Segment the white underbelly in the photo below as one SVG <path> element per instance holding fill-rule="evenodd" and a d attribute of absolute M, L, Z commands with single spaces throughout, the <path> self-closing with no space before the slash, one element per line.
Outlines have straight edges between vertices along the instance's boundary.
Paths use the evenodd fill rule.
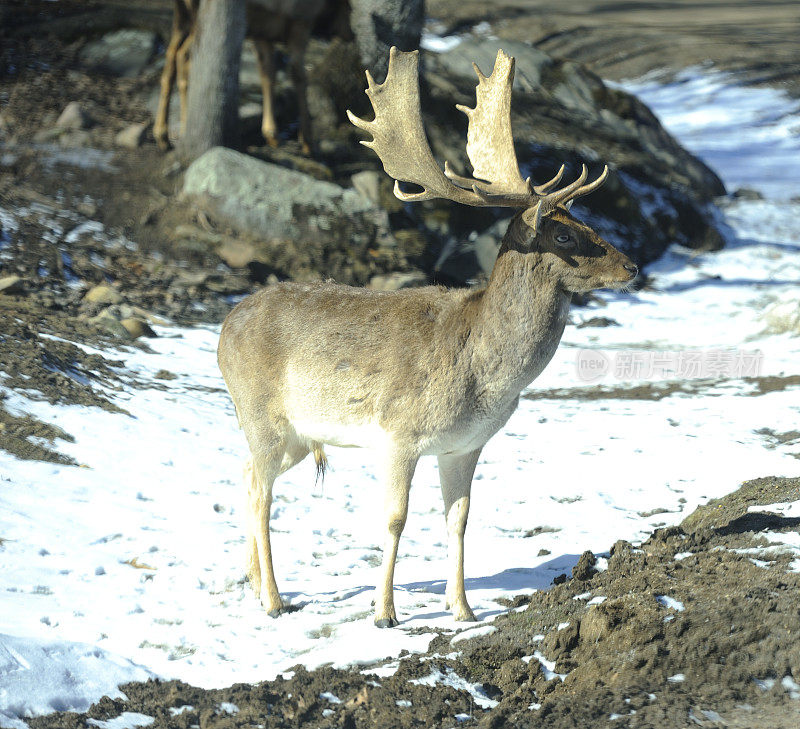
<path fill-rule="evenodd" d="M 294 429 L 300 439 L 341 447 L 382 447 L 390 441 L 389 433 L 375 423 L 345 423 L 321 420 L 299 419 L 290 421 Z"/>

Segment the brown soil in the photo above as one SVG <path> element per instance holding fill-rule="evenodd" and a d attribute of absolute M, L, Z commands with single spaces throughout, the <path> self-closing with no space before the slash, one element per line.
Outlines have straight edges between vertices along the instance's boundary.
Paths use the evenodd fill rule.
<path fill-rule="evenodd" d="M 703 395 L 708 396 L 732 394 L 729 385 L 733 383 L 747 385 L 739 391 L 732 393 L 741 396 L 758 396 L 772 392 L 778 392 L 800 386 L 800 375 L 775 375 L 729 379 L 695 379 L 637 383 L 633 385 L 594 385 L 581 387 L 540 390 L 535 389 L 525 393 L 522 398 L 532 400 L 604 400 L 609 399 L 658 401 L 676 395 Z"/>
<path fill-rule="evenodd" d="M 395 675 L 388 677 L 324 668 L 310 673 L 298 665 L 292 678 L 207 691 L 175 681 L 123 685 L 128 701 L 103 699 L 84 714 L 61 713 L 30 721 L 31 727 L 84 728 L 86 718 L 111 719 L 128 710 L 154 717 L 153 727 L 450 727 L 454 726 L 571 728 L 603 726 L 614 716 L 614 726 L 659 729 L 684 726 L 795 729 L 800 719 L 800 649 L 795 638 L 800 628 L 797 606 L 800 574 L 789 566 L 793 556 L 785 550 L 768 548 L 774 533 L 797 531 L 800 520 L 747 509 L 752 505 L 800 500 L 800 479 L 769 478 L 746 482 L 737 492 L 699 508 L 678 527 L 659 530 L 638 549 L 623 540 L 612 545 L 604 571 L 598 571 L 596 557 L 586 551 L 568 578 L 563 574 L 549 591 L 516 600 L 511 607 L 527 607 L 496 619 L 497 632 L 450 645 L 450 635 L 434 638 L 426 655 L 404 657 Z M 479 709 L 470 693 L 439 684 L 428 686 L 410 682 L 437 673 L 457 676 L 478 684 L 478 694 L 498 702 L 492 709 Z M 537 651 L 554 664 L 552 676 L 533 655 Z M 169 708 L 192 707 L 174 716 Z M 236 705 L 236 713 L 227 712 L 224 703 Z M 326 691 L 341 701 L 333 704 Z"/>

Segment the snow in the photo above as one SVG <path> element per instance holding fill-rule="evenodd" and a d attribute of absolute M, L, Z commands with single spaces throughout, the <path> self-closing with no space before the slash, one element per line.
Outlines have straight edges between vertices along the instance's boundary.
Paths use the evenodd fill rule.
<path fill-rule="evenodd" d="M 522 657 L 521 660 L 527 663 L 534 659 L 538 661 L 546 680 L 549 681 L 557 677 L 563 682 L 568 674 L 560 674 L 555 672 L 555 661 L 549 661 L 540 651 L 536 651 L 531 655 Z"/>
<path fill-rule="evenodd" d="M 786 502 L 765 505 L 755 504 L 748 507 L 748 513 L 770 513 L 789 518 L 797 518 L 800 514 L 800 501 Z"/>
<path fill-rule="evenodd" d="M 497 631 L 496 627 L 492 625 L 479 626 L 479 627 L 463 631 L 452 637 L 450 641 L 451 646 L 456 644 L 456 643 L 476 637 L 485 636 L 489 635 Z"/>
<path fill-rule="evenodd" d="M 0 726 L 16 729 L 27 726 L 20 718 L 30 717 L 55 711 L 84 711 L 103 694 L 115 698 L 125 696 L 118 688 L 118 684 L 133 680 L 145 680 L 152 675 L 149 671 L 121 657 L 92 645 L 67 641 L 38 639 L 28 636 L 16 636 L 0 634 Z M 13 607 L 7 596 L 4 600 L 4 610 Z"/>
<path fill-rule="evenodd" d="M 100 729 L 136 729 L 139 727 L 144 727 L 149 726 L 155 722 L 155 718 L 135 712 L 124 712 L 119 716 L 110 720 L 104 720 L 88 719 L 87 722 L 90 726 Z"/>
<path fill-rule="evenodd" d="M 640 80 L 619 84 L 627 91 L 640 97 L 659 118 L 662 123 L 688 149 L 701 158 L 722 177 L 729 189 L 744 187 L 758 190 L 768 198 L 786 200 L 797 195 L 797 179 L 796 160 L 800 159 L 800 138 L 797 133 L 798 116 L 800 103 L 779 89 L 742 87 L 735 76 L 725 72 L 688 68 L 665 84 L 662 73 L 654 73 Z M 741 132 L 746 128 L 746 139 L 744 144 Z"/>
<path fill-rule="evenodd" d="M 399 629 L 378 631 L 372 624 L 372 605 L 383 536 L 381 491 L 370 452 L 330 448 L 331 469 L 323 483 L 316 483 L 313 462 L 303 463 L 278 479 L 273 507 L 273 553 L 281 594 L 300 609 L 274 620 L 266 616 L 245 580 L 242 465 L 247 451 L 214 359 L 219 328 L 159 328 L 150 353 L 123 347 L 116 353 L 132 381 L 114 396 L 129 416 L 76 406 L 55 406 L 2 386 L 6 407 L 54 423 L 76 438 L 57 445 L 81 467 L 22 461 L 0 451 L 0 634 L 0 724 L 21 728 L 25 717 L 60 709 L 81 710 L 104 694 L 120 696 L 116 685 L 154 675 L 212 687 L 274 678 L 295 664 L 354 666 L 386 676 L 399 665 L 384 658 L 426 649 L 435 632 L 459 628 L 444 607 L 446 538 L 435 458 L 420 460 L 395 575 Z M 556 356 L 504 428 L 485 448 L 476 472 L 466 544 L 466 589 L 481 630 L 504 610 L 496 600 L 548 587 L 556 576 L 569 573 L 584 549 L 602 553 L 618 539 L 640 542 L 659 524 L 676 524 L 699 504 L 733 491 L 744 480 L 768 474 L 800 475 L 791 444 L 768 445 L 758 429 L 796 429 L 800 400 L 798 389 L 762 393 L 729 370 L 738 353 L 757 353 L 761 375 L 796 374 L 800 338 L 767 332 L 762 315 L 767 306 L 790 299 L 800 280 L 800 204 L 786 201 L 797 191 L 797 167 L 785 163 L 797 143 L 785 133 L 800 121 L 796 104 L 770 89 L 740 89 L 719 75 L 695 73 L 666 85 L 645 80 L 636 88 L 680 137 L 715 166 L 728 184 L 760 188 L 767 200 L 730 202 L 719 213 L 729 239 L 723 251 L 704 254 L 675 247 L 649 268 L 653 286 L 635 294 L 603 294 L 606 307 L 572 312 L 575 321 L 601 314 L 621 324 L 601 329 L 568 327 Z M 562 396 L 565 390 L 603 386 L 618 390 L 647 381 L 662 388 L 673 375 L 658 363 L 673 363 L 696 351 L 705 370 L 683 381 L 695 389 L 658 400 L 614 398 L 589 400 Z M 588 385 L 577 365 L 587 353 L 608 359 L 608 370 Z M 153 375 L 162 368 L 177 374 L 166 391 Z M 16 212 L 0 211 L 5 231 L 14 231 Z M 629 367 L 632 352 L 644 363 L 639 372 Z M 435 680 L 464 681 L 444 673 Z"/>
<path fill-rule="evenodd" d="M 452 669 L 447 668 L 444 673 L 435 669 L 428 676 L 417 679 L 412 679 L 408 682 L 414 684 L 432 686 L 438 684 L 449 686 L 458 690 L 464 690 L 471 694 L 476 705 L 486 709 L 497 707 L 498 701 L 489 698 L 485 693 L 481 684 L 475 684 L 468 681 L 459 676 Z"/>
<path fill-rule="evenodd" d="M 686 609 L 683 603 L 669 596 L 665 595 L 657 595 L 656 598 L 657 602 L 664 607 L 674 610 L 678 612 L 682 612 Z"/>

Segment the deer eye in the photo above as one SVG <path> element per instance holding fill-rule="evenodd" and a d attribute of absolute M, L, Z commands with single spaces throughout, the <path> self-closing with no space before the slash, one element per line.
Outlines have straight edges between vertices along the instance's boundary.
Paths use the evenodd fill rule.
<path fill-rule="evenodd" d="M 570 242 L 571 238 L 569 235 L 565 234 L 561 234 L 561 235 L 556 236 L 555 241 L 556 239 L 556 242 L 562 245 L 566 245 Z"/>

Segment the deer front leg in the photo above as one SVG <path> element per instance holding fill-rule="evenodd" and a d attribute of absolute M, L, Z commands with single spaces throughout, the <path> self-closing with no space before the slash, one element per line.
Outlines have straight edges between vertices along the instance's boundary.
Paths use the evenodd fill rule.
<path fill-rule="evenodd" d="M 177 28 L 174 28 L 165 54 L 165 63 L 160 82 L 160 92 L 158 106 L 154 123 L 153 134 L 158 147 L 163 151 L 169 150 L 170 146 L 168 131 L 169 104 L 176 73 L 176 58 L 179 47 L 185 39 L 186 35 Z"/>
<path fill-rule="evenodd" d="M 293 28 L 287 44 L 289 55 L 289 71 L 296 94 L 299 119 L 299 140 L 303 154 L 310 155 L 313 146 L 313 139 L 310 116 L 307 99 L 307 81 L 305 67 L 305 53 L 312 27 L 306 23 L 298 23 Z"/>
<path fill-rule="evenodd" d="M 255 39 L 254 44 L 257 56 L 262 90 L 262 103 L 263 107 L 262 120 L 262 134 L 269 145 L 274 148 L 278 145 L 277 134 L 277 124 L 274 116 L 273 99 L 275 80 L 274 51 L 271 43 L 262 39 Z"/>
<path fill-rule="evenodd" d="M 383 576 L 378 587 L 380 594 L 376 600 L 375 625 L 380 628 L 394 627 L 398 625 L 393 596 L 393 577 L 399 542 L 407 517 L 409 494 L 412 479 L 418 457 L 394 452 L 386 462 L 386 473 L 385 512 L 387 527 L 381 572 Z"/>
<path fill-rule="evenodd" d="M 469 510 L 471 485 L 480 450 L 468 454 L 456 455 L 442 455 L 438 457 L 441 487 L 444 502 L 448 537 L 448 553 L 449 569 L 446 592 L 446 600 L 447 608 L 452 609 L 455 621 L 476 621 L 475 616 L 467 601 L 464 583 L 464 538 Z"/>

